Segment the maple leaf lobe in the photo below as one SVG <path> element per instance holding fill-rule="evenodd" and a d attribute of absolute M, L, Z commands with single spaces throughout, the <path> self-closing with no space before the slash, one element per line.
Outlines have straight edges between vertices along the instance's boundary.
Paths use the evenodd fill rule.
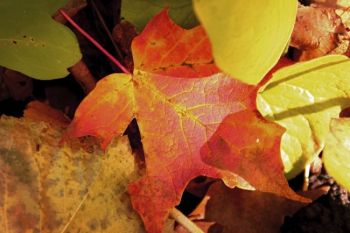
<path fill-rule="evenodd" d="M 145 28 L 142 33 L 133 40 L 132 45 L 134 64 L 135 69 L 175 77 L 189 78 L 198 77 L 205 77 L 220 72 L 216 66 L 213 61 L 211 50 L 211 45 L 207 37 L 203 28 L 199 26 L 189 30 L 183 29 L 172 21 L 168 15 L 168 10 L 163 10 L 150 21 Z"/>
<path fill-rule="evenodd" d="M 284 176 L 283 166 L 280 154 L 280 144 L 282 135 L 285 131 L 284 128 L 273 122 L 266 120 L 256 111 L 245 110 L 227 116 L 209 141 L 207 146 L 203 147 L 201 151 L 203 159 L 209 164 L 232 172 L 242 177 L 250 183 L 255 188 L 260 191 L 273 193 L 293 200 L 302 201 L 308 201 L 297 195 L 289 188 L 288 183 Z"/>

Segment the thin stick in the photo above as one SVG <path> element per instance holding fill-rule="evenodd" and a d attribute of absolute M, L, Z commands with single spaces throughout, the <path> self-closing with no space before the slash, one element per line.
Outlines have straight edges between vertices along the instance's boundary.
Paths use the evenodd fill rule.
<path fill-rule="evenodd" d="M 181 212 L 178 209 L 174 208 L 173 208 L 170 213 L 170 216 L 181 225 L 187 229 L 190 233 L 204 233 L 199 227 L 188 218 Z"/>
<path fill-rule="evenodd" d="M 87 199 L 89 192 L 87 192 L 84 196 L 82 200 L 79 204 L 78 206 L 66 224 L 62 230 L 61 233 L 65 233 L 71 223 L 75 217 L 78 212 L 81 208 L 86 199 Z"/>
<path fill-rule="evenodd" d="M 88 93 L 93 90 L 96 85 L 96 81 L 89 69 L 83 60 L 81 60 L 73 66 L 69 68 L 69 70 L 73 76 L 75 80 L 79 83 L 85 93 Z"/>
<path fill-rule="evenodd" d="M 130 72 L 115 58 L 106 50 L 94 39 L 84 30 L 67 14 L 66 14 L 64 10 L 60 9 L 59 11 L 62 16 L 77 30 L 87 39 L 94 45 L 109 59 L 126 74 L 130 74 Z"/>
<path fill-rule="evenodd" d="M 308 164 L 305 166 L 304 177 L 303 189 L 301 190 L 306 191 L 307 191 L 309 187 L 309 181 L 310 171 L 311 165 L 309 164 Z"/>
<path fill-rule="evenodd" d="M 105 22 L 102 15 L 101 14 L 97 6 L 93 0 L 90 1 L 92 2 L 90 2 L 92 6 L 95 11 L 98 18 L 104 30 L 112 44 L 117 54 L 117 57 L 121 59 L 123 58 L 122 53 L 115 42 L 112 35 Z"/>

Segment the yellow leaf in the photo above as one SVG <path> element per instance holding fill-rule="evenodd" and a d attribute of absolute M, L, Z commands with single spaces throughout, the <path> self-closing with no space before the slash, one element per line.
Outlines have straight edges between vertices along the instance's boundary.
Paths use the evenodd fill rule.
<path fill-rule="evenodd" d="M 0 232 L 9 233 L 37 232 L 46 233 L 78 232 L 82 233 L 93 232 L 107 233 L 122 232 L 145 232 L 142 221 L 132 208 L 129 197 L 126 191 L 129 183 L 138 177 L 134 169 L 134 158 L 130 150 L 127 138 L 123 137 L 117 138 L 107 149 L 106 155 L 93 143 L 83 149 L 81 143 L 60 144 L 60 139 L 62 135 L 62 129 L 54 128 L 48 124 L 6 117 L 2 117 L 0 121 L 0 137 L 7 140 L 0 140 Z"/>
<path fill-rule="evenodd" d="M 247 83 L 254 84 L 258 83 L 267 72 L 276 64 L 288 42 L 292 31 L 295 20 L 297 8 L 297 0 L 291 0 L 280 1 L 270 0 L 256 0 L 252 1 L 236 0 L 221 0 L 217 1 L 201 0 L 193 0 L 194 8 L 199 19 L 207 32 L 213 48 L 213 52 L 216 64 L 224 71 L 234 77 Z"/>
<path fill-rule="evenodd" d="M 326 144 L 325 148 L 323 152 L 323 159 L 327 172 L 340 184 L 350 191 L 350 136 L 350 118 L 342 118 L 338 119 L 332 119 L 330 126 L 330 132 L 327 137 Z"/>
<path fill-rule="evenodd" d="M 281 149 L 282 159 L 285 167 L 285 171 L 288 178 L 294 177 L 304 169 L 306 164 L 310 163 L 314 157 L 318 155 L 324 147 L 325 142 L 325 138 L 329 131 L 329 125 L 331 118 L 337 117 L 342 109 L 350 105 L 350 61 L 347 57 L 338 55 L 323 57 L 284 68 L 276 72 L 268 83 L 259 90 L 257 101 L 258 110 L 267 118 L 276 122 L 286 128 L 286 133 L 282 136 Z"/>

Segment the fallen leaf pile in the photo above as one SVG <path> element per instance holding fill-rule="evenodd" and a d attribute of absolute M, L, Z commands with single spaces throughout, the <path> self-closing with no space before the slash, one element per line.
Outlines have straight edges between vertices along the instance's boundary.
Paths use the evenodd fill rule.
<path fill-rule="evenodd" d="M 95 80 L 85 63 L 81 62 L 69 71 L 89 78 L 84 87 L 88 93 L 79 106 L 72 121 L 61 113 L 40 102 L 30 102 L 22 118 L 1 116 L 0 123 L 0 151 L 0 232 L 38 232 L 42 233 L 93 232 L 141 232 L 156 233 L 187 232 L 191 227 L 176 219 L 182 226 L 174 224 L 175 207 L 179 205 L 188 184 L 198 177 L 211 177 L 207 181 L 191 188 L 202 187 L 191 194 L 202 198 L 202 202 L 189 218 L 206 232 L 277 233 L 284 218 L 311 201 L 291 189 L 286 178 L 295 178 L 323 151 L 323 161 L 328 172 L 341 184 L 349 189 L 349 119 L 339 118 L 339 114 L 350 105 L 350 60 L 344 55 L 349 54 L 348 26 L 335 5 L 316 3 L 304 7 L 295 0 L 278 2 L 270 0 L 238 1 L 221 0 L 217 3 L 200 0 L 193 0 L 193 10 L 190 0 L 172 1 L 123 1 L 122 15 L 136 25 L 123 21 L 115 27 L 111 39 L 127 67 L 133 73 L 115 73 L 103 78 L 95 84 Z M 48 27 L 56 32 L 67 32 L 50 19 L 43 23 L 65 1 L 51 2 L 37 0 L 37 4 L 20 6 L 38 13 L 33 20 L 42 23 L 28 28 L 28 33 L 20 35 L 10 30 L 11 42 L 0 32 L 5 56 L 0 56 L 0 64 L 40 79 L 47 79 L 64 75 L 68 66 L 76 62 L 80 55 L 75 52 L 74 36 L 60 46 L 50 33 L 44 35 L 37 33 L 38 27 Z M 31 61 L 33 45 L 41 53 L 50 54 L 53 47 L 59 57 L 47 69 L 43 64 L 33 74 Z M 127 128 L 140 133 L 139 157 L 132 153 L 126 136 Z M 195 13 L 201 25 L 188 30 L 179 26 L 169 18 L 168 11 L 183 25 L 197 25 Z M 25 22 L 29 15 L 18 7 L 19 26 L 27 27 Z M 22 82 L 0 85 L 6 96 Z M 73 15 L 87 3 L 80 0 L 69 5 Z M 0 8 L 13 10 L 14 3 L 6 0 Z M 2 25 L 14 16 L 5 12 Z M 62 59 L 69 50 L 72 55 L 70 60 Z M 16 61 L 19 53 L 23 55 L 23 63 Z M 8 82 L 5 76 L 1 76 L 0 82 Z M 291 53 L 298 62 L 289 60 Z M 68 19 L 62 10 L 64 19 Z"/>

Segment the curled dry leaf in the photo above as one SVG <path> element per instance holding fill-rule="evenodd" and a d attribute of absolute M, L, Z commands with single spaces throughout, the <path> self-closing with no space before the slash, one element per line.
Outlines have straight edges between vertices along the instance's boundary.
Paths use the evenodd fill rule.
<path fill-rule="evenodd" d="M 296 22 L 294 26 L 290 45 L 298 49 L 298 60 L 302 61 L 307 60 L 325 55 L 329 53 L 337 47 L 340 41 L 338 36 L 341 34 L 345 34 L 346 31 L 341 19 L 336 13 L 334 8 L 317 7 L 307 6 L 307 7 L 299 5 Z"/>
<path fill-rule="evenodd" d="M 127 184 L 138 177 L 134 169 L 134 159 L 130 151 L 127 137 L 117 138 L 108 148 L 105 154 L 95 146 L 90 148 L 90 152 L 83 150 L 78 142 L 62 145 L 59 142 L 62 135 L 62 130 L 46 123 L 6 117 L 2 117 L 0 121 L 0 137 L 7 140 L 0 140 L 0 232 L 9 233 L 38 232 L 45 233 L 80 232 L 84 233 L 93 232 L 109 233 L 120 232 L 134 233 L 139 232 L 145 232 L 141 220 L 133 210 L 127 192 Z"/>

